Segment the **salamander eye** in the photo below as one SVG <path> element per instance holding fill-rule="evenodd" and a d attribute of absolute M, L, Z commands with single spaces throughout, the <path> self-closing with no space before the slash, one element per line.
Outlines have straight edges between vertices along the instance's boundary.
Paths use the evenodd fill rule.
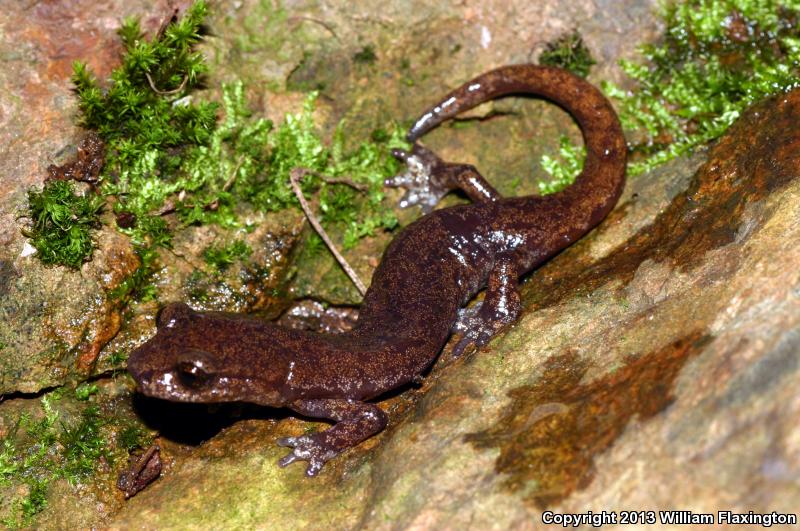
<path fill-rule="evenodd" d="M 204 387 L 213 379 L 216 374 L 213 364 L 213 360 L 210 354 L 200 351 L 190 351 L 183 355 L 180 360 L 176 363 L 175 372 L 182 383 L 186 386 L 194 389 L 198 389 Z"/>

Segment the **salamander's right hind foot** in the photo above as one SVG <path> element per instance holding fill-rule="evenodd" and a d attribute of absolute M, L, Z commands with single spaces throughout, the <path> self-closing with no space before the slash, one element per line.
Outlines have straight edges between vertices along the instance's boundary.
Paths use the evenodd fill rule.
<path fill-rule="evenodd" d="M 483 301 L 473 306 L 460 310 L 457 320 L 451 331 L 462 336 L 453 349 L 452 356 L 457 359 L 471 346 L 479 348 L 484 345 L 504 327 L 518 319 L 521 309 L 521 302 L 517 287 L 518 273 L 511 258 L 503 257 L 496 262 L 490 274 L 486 295 Z"/>

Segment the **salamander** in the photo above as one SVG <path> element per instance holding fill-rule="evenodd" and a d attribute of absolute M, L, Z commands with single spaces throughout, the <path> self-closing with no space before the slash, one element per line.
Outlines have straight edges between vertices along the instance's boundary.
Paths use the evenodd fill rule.
<path fill-rule="evenodd" d="M 400 207 L 419 205 L 426 214 L 400 231 L 387 247 L 363 299 L 355 327 L 346 333 L 330 334 L 284 328 L 273 323 L 234 314 L 194 311 L 183 303 L 165 305 L 157 317 L 157 334 L 130 355 L 128 368 L 142 394 L 172 401 L 206 403 L 240 401 L 292 410 L 304 416 L 332 421 L 334 426 L 316 433 L 278 439 L 277 444 L 292 448 L 278 465 L 307 461 L 306 475 L 315 476 L 327 461 L 384 429 L 388 416 L 371 400 L 419 378 L 438 356 L 452 333 L 459 337 L 452 354 L 460 357 L 468 348 L 479 347 L 518 317 L 521 309 L 518 283 L 521 277 L 596 227 L 616 204 L 625 183 L 626 143 L 615 111 L 600 91 L 584 80 L 559 68 L 533 65 L 511 65 L 491 70 L 461 85 L 425 111 L 407 132 L 412 150 L 393 153 L 407 168 L 385 184 L 405 190 Z M 581 129 L 586 149 L 584 168 L 573 184 L 560 192 L 545 196 L 503 197 L 469 164 L 447 163 L 417 141 L 421 136 L 444 121 L 483 102 L 509 94 L 531 94 L 553 101 L 572 115 Z M 466 194 L 472 203 L 434 210 L 440 198 L 456 188 Z M 482 303 L 464 310 L 465 304 L 485 285 L 487 289 Z"/>

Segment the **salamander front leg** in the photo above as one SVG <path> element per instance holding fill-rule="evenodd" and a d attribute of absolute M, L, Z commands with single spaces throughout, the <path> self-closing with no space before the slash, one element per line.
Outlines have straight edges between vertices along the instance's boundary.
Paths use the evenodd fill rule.
<path fill-rule="evenodd" d="M 521 308 L 520 298 L 517 287 L 518 281 L 518 276 L 511 259 L 503 258 L 496 262 L 490 274 L 486 294 L 482 303 L 471 308 L 463 309 L 459 314 L 459 318 L 453 328 L 453 332 L 464 334 L 453 350 L 453 357 L 460 357 L 469 346 L 473 344 L 477 347 L 481 347 L 489 341 L 502 327 L 515 321 L 519 315 Z"/>
<path fill-rule="evenodd" d="M 472 165 L 448 163 L 441 160 L 436 154 L 419 144 L 415 144 L 411 153 L 401 150 L 393 150 L 393 155 L 399 160 L 406 163 L 407 171 L 385 181 L 385 186 L 406 188 L 406 192 L 399 204 L 402 209 L 419 204 L 425 214 L 430 212 L 445 194 L 455 189 L 460 189 L 474 202 L 494 201 L 502 196 L 484 179 Z"/>
<path fill-rule="evenodd" d="M 356 445 L 384 428 L 388 419 L 385 413 L 376 405 L 347 399 L 296 400 L 289 407 L 300 414 L 315 418 L 323 418 L 335 421 L 335 425 L 323 431 L 308 435 L 282 438 L 277 441 L 278 446 L 292 447 L 293 451 L 279 461 L 279 466 L 284 467 L 298 460 L 303 460 L 309 463 L 305 474 L 314 477 L 321 469 L 325 463 L 345 450 Z"/>

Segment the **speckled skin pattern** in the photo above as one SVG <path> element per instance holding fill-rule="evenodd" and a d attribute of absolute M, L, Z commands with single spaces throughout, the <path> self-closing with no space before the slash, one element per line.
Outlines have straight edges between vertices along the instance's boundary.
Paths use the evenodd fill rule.
<path fill-rule="evenodd" d="M 128 367 L 142 393 L 167 400 L 191 402 L 245 401 L 276 407 L 287 407 L 303 415 L 335 421 L 335 426 L 318 433 L 278 440 L 278 444 L 294 448 L 280 463 L 282 467 L 297 460 L 308 461 L 307 475 L 316 475 L 326 461 L 383 429 L 388 419 L 381 409 L 367 401 L 418 378 L 436 358 L 452 332 L 462 335 L 453 352 L 458 357 L 470 346 L 484 345 L 499 329 L 517 319 L 520 309 L 518 278 L 572 243 L 598 224 L 614 206 L 624 186 L 626 145 L 616 114 L 604 95 L 584 80 L 558 68 L 516 64 L 492 70 L 460 86 L 422 114 L 407 136 L 412 142 L 443 121 L 490 99 L 509 94 L 537 94 L 560 105 L 575 118 L 583 132 L 587 153 L 584 170 L 573 185 L 562 192 L 543 197 L 502 198 L 471 165 L 446 163 L 416 142 L 411 153 L 396 151 L 395 156 L 407 163 L 408 170 L 385 184 L 407 189 L 400 206 L 420 205 L 427 214 L 401 231 L 388 247 L 367 291 L 354 329 L 343 334 L 323 334 L 288 329 L 266 322 L 231 314 L 195 312 L 182 303 L 169 305 L 158 315 L 158 334 L 131 354 Z M 430 212 L 438 199 L 456 187 L 466 193 L 474 203 Z M 488 283 L 484 303 L 467 311 L 460 308 Z"/>

